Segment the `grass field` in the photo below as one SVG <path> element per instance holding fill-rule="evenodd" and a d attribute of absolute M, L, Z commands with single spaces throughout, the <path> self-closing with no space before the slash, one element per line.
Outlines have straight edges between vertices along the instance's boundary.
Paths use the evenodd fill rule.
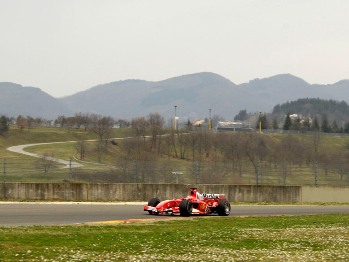
<path fill-rule="evenodd" d="M 256 184 L 256 170 L 249 160 L 243 158 L 239 164 L 224 160 L 222 156 L 213 152 L 208 159 L 204 158 L 200 161 L 194 161 L 190 159 L 178 159 L 171 155 L 148 153 L 137 156 L 128 155 L 126 160 L 122 147 L 108 144 L 108 148 L 101 158 L 96 155 L 96 142 L 86 142 L 86 153 L 82 167 L 69 170 L 63 165 L 56 164 L 52 165 L 46 174 L 44 170 L 45 166 L 40 160 L 7 151 L 6 148 L 12 145 L 57 142 L 90 140 L 97 139 L 97 135 L 90 132 L 76 129 L 37 127 L 20 131 L 13 126 L 8 134 L 0 137 L 0 170 L 7 170 L 0 175 L 3 181 L 8 182 L 72 182 L 127 183 L 135 182 L 154 183 L 174 183 L 178 182 L 183 184 L 204 183 Z M 267 185 L 320 185 L 328 185 L 345 186 L 349 185 L 349 178 L 346 166 L 341 167 L 333 164 L 329 168 L 329 163 L 336 160 L 339 155 L 344 156 L 349 155 L 349 137 L 329 136 L 322 136 L 321 141 L 321 152 L 335 152 L 318 164 L 316 182 L 314 177 L 315 169 L 312 163 L 304 163 L 300 165 L 286 163 L 286 168 L 279 164 L 277 165 L 267 161 L 261 162 L 259 166 L 259 183 Z M 43 155 L 52 156 L 66 160 L 78 161 L 79 156 L 75 143 L 61 143 L 57 144 L 50 144 L 28 147 L 26 151 Z M 113 137 L 125 137 L 132 136 L 132 129 L 114 129 Z M 280 140 L 283 134 L 271 134 L 275 140 Z M 178 177 L 172 176 L 173 171 L 179 171 L 182 175 Z"/>
<path fill-rule="evenodd" d="M 238 217 L 178 218 L 173 220 L 152 222 L 109 225 L 54 226 L 10 227 L 0 227 L 0 261 L 304 261 L 349 261 L 349 215 L 307 215 L 303 216 Z"/>
<path fill-rule="evenodd" d="M 16 145 L 41 143 L 60 142 L 70 141 L 89 140 L 97 139 L 97 135 L 91 132 L 76 129 L 68 130 L 66 128 L 44 127 L 36 127 L 20 131 L 17 127 L 12 126 L 8 133 L 0 137 L 0 170 L 6 170 L 6 174 L 0 174 L 1 180 L 8 182 L 61 182 L 71 180 L 71 176 L 69 170 L 64 165 L 56 164 L 52 165 L 47 175 L 44 174 L 43 165 L 39 159 L 11 152 L 7 150 L 8 147 Z M 52 156 L 66 160 L 74 159 L 74 155 L 77 154 L 73 143 L 61 143 L 57 144 L 49 144 L 38 146 L 29 147 L 24 150 L 44 155 Z M 84 164 L 85 170 L 92 172 L 96 170 L 105 170 L 109 169 L 94 162 Z M 113 137 L 120 137 L 129 136 L 129 130 L 118 129 L 114 129 Z"/>

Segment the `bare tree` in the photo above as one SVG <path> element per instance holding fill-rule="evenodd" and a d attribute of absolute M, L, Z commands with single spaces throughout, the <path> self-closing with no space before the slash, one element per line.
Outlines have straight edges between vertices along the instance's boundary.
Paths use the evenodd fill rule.
<path fill-rule="evenodd" d="M 36 164 L 38 168 L 43 170 L 45 175 L 47 178 L 48 180 L 48 173 L 50 170 L 56 166 L 56 162 L 54 160 L 54 155 L 53 153 L 49 154 L 50 153 L 45 153 L 36 163 Z"/>
<path fill-rule="evenodd" d="M 35 119 L 29 116 L 27 116 L 27 126 L 28 130 L 32 127 L 36 125 L 39 126 L 40 124 L 41 123 L 37 123 L 37 125 Z"/>
<path fill-rule="evenodd" d="M 55 126 L 64 127 L 66 123 L 66 117 L 64 115 L 60 115 L 60 117 L 59 115 L 55 121 L 54 120 Z"/>
<path fill-rule="evenodd" d="M 242 174 L 242 170 L 244 154 L 243 141 L 243 134 L 239 133 L 224 133 L 222 134 L 217 134 L 216 139 L 215 138 L 216 143 L 215 144 L 219 147 L 219 151 L 223 154 L 224 158 L 228 161 L 228 165 L 230 166 L 232 165 L 233 170 L 237 169 L 241 178 Z"/>
<path fill-rule="evenodd" d="M 98 162 L 101 162 L 103 154 L 106 152 L 107 152 L 107 147 L 104 141 L 102 140 L 98 140 L 96 143 L 96 148 L 97 158 Z"/>
<path fill-rule="evenodd" d="M 124 153 L 123 155 L 124 161 L 123 165 L 125 174 L 126 176 L 126 168 L 131 165 L 131 169 L 129 175 L 131 177 L 131 181 L 136 182 L 148 182 L 155 181 L 155 165 L 156 167 L 155 155 L 151 153 L 146 150 L 148 146 L 141 137 L 135 137 L 137 138 L 127 139 L 120 142 L 120 147 Z"/>
<path fill-rule="evenodd" d="M 97 134 L 98 138 L 99 138 L 96 144 L 96 151 L 99 163 L 101 160 L 102 156 L 108 149 L 108 142 L 112 135 L 112 130 L 114 125 L 114 121 L 113 118 L 94 114 L 90 116 L 90 119 L 89 124 L 90 122 L 89 128 L 93 133 Z"/>
<path fill-rule="evenodd" d="M 289 136 L 282 137 L 280 142 L 276 143 L 273 148 L 272 152 L 272 158 L 274 163 L 281 169 L 280 178 L 280 184 L 286 185 L 286 182 L 287 178 L 291 171 L 291 166 L 293 159 L 294 156 L 290 146 L 294 143 L 295 143 L 293 136 L 287 135 Z"/>
<path fill-rule="evenodd" d="M 187 135 L 188 146 L 189 145 L 191 149 L 192 158 L 194 162 L 196 159 L 196 155 L 195 153 L 197 149 L 198 145 L 200 142 L 200 133 L 196 132 L 192 132 Z"/>
<path fill-rule="evenodd" d="M 168 136 L 170 144 L 171 144 L 174 152 L 174 156 L 177 158 L 178 158 L 177 141 L 177 136 L 174 129 L 171 129 L 171 132 L 169 136 Z"/>
<path fill-rule="evenodd" d="M 187 152 L 187 148 L 189 144 L 188 139 L 188 135 L 189 134 L 178 131 L 175 137 L 177 138 L 178 147 L 179 149 L 180 159 L 185 159 L 185 158 Z"/>
<path fill-rule="evenodd" d="M 90 120 L 90 130 L 96 134 L 97 134 L 100 141 L 104 140 L 106 141 L 110 138 L 111 138 L 112 133 L 112 129 L 114 125 L 114 121 L 113 118 L 105 116 L 97 115 L 91 115 Z"/>
<path fill-rule="evenodd" d="M 130 126 L 132 124 L 127 120 L 123 119 L 119 119 L 115 122 L 118 126 L 119 125 L 120 128 L 126 128 Z"/>
<path fill-rule="evenodd" d="M 80 160 L 84 160 L 85 155 L 86 151 L 86 142 L 83 140 L 78 141 L 75 145 L 75 148 L 77 152 L 79 155 Z"/>
<path fill-rule="evenodd" d="M 165 121 L 163 117 L 158 113 L 150 113 L 147 119 L 151 134 L 151 148 L 154 149 L 156 148 L 157 143 L 157 139 L 159 135 L 161 135 Z"/>
<path fill-rule="evenodd" d="M 27 125 L 28 127 L 28 122 L 27 118 L 24 117 L 20 115 L 17 118 L 17 119 L 16 123 L 20 130 L 21 132 Z"/>
<path fill-rule="evenodd" d="M 256 185 L 260 184 L 261 176 L 261 164 L 262 160 L 266 158 L 267 154 L 267 145 L 266 136 L 254 133 L 246 133 L 241 137 L 243 141 L 243 146 L 244 152 L 249 160 L 252 164 L 255 170 L 256 180 Z"/>
<path fill-rule="evenodd" d="M 76 118 L 74 117 L 67 117 L 66 120 L 66 125 L 65 125 L 68 130 L 68 131 L 73 128 L 76 128 L 77 124 L 76 126 L 77 121 L 76 123 Z"/>
<path fill-rule="evenodd" d="M 80 112 L 80 113 L 75 114 L 74 119 L 75 117 L 75 123 L 77 128 L 79 129 L 83 126 L 85 130 L 86 131 L 88 127 L 89 120 L 89 116 L 88 114 L 84 114 Z"/>
<path fill-rule="evenodd" d="M 146 132 L 146 128 L 148 127 L 148 123 L 146 119 L 143 117 L 139 117 L 137 118 L 133 118 L 131 121 L 131 127 L 134 131 L 136 137 L 138 137 L 143 136 L 141 137 L 145 138 Z"/>

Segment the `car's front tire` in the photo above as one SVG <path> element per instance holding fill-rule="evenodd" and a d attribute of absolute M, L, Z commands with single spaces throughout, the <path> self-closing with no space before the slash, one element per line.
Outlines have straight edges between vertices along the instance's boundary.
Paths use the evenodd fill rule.
<path fill-rule="evenodd" d="M 157 198 L 151 198 L 148 202 L 148 206 L 155 207 L 160 203 L 160 200 Z M 153 214 L 153 213 L 152 211 L 148 211 L 149 214 Z"/>
<path fill-rule="evenodd" d="M 226 216 L 230 215 L 231 208 L 230 203 L 226 200 L 219 200 L 219 202 L 217 208 L 217 212 L 219 216 Z"/>
<path fill-rule="evenodd" d="M 181 201 L 179 207 L 181 217 L 182 216 L 190 216 L 190 215 L 192 212 L 193 207 L 191 201 L 187 199 L 185 199 Z"/>

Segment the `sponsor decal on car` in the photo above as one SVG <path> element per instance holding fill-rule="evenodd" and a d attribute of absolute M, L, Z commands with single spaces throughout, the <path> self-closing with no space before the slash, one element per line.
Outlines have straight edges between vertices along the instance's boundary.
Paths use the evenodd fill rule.
<path fill-rule="evenodd" d="M 219 198 L 219 194 L 210 194 L 202 193 L 202 195 L 206 198 L 214 199 L 215 198 Z"/>

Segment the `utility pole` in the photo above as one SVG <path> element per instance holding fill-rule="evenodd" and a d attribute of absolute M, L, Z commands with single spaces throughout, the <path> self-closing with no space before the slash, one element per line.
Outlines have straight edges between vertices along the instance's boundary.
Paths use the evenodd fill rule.
<path fill-rule="evenodd" d="M 211 109 L 209 109 L 209 115 L 208 128 L 211 132 L 212 129 L 212 124 L 211 113 Z"/>
<path fill-rule="evenodd" d="M 173 124 L 174 130 L 177 130 L 177 105 L 174 106 L 175 110 L 174 120 Z"/>

